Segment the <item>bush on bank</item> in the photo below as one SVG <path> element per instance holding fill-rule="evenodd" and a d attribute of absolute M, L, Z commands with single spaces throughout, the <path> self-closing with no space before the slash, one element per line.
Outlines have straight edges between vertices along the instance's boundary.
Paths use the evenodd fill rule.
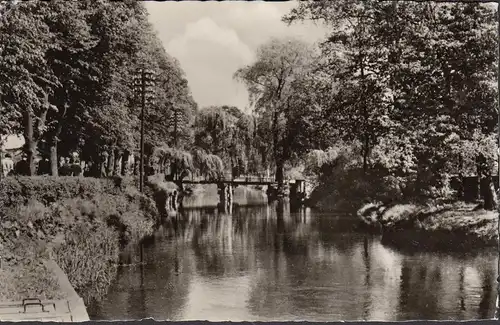
<path fill-rule="evenodd" d="M 165 174 L 157 174 L 148 177 L 146 181 L 145 188 L 147 196 L 153 198 L 158 212 L 160 216 L 167 216 L 170 210 L 169 200 L 174 200 L 174 193 L 178 193 L 177 203 L 181 200 L 180 196 L 184 194 L 180 192 L 182 192 L 179 188 L 174 182 L 165 181 Z"/>
<path fill-rule="evenodd" d="M 401 177 L 382 175 L 373 172 L 365 174 L 362 169 L 343 169 L 339 167 L 331 169 L 330 174 L 324 176 L 311 194 L 310 199 L 310 204 L 319 209 L 324 211 L 335 210 L 341 210 L 354 212 L 361 208 L 363 201 L 368 202 L 398 202 L 411 195 L 413 190 L 409 181 Z"/>
<path fill-rule="evenodd" d="M 497 229 L 498 225 L 497 212 L 478 209 L 477 205 L 460 202 L 446 204 L 438 204 L 434 203 L 422 204 L 398 204 L 386 206 L 382 204 L 368 203 L 358 210 L 357 214 L 363 227 L 382 230 L 382 242 L 390 244 L 394 244 L 401 248 L 417 248 L 423 250 L 436 250 L 471 249 L 492 246 L 496 246 L 498 242 L 498 234 Z"/>
<path fill-rule="evenodd" d="M 34 281 L 28 285 L 42 285 L 42 289 L 35 289 L 29 292 L 22 291 L 22 286 L 14 287 L 0 286 L 0 299 L 16 299 L 34 295 L 49 299 L 57 297 L 60 293 L 54 284 L 46 283 L 51 277 L 39 262 L 43 258 L 54 258 L 65 272 L 75 289 L 87 302 L 102 297 L 115 275 L 120 248 L 132 241 L 137 240 L 152 233 L 158 214 L 155 203 L 148 197 L 139 193 L 130 180 L 118 178 L 112 179 L 102 179 L 67 177 L 54 178 L 42 177 L 31 177 L 9 178 L 2 181 L 0 193 L 0 225 L 2 229 L 0 236 L 0 255 L 5 266 L 0 274 L 0 283 L 7 283 L 9 279 L 15 278 L 14 272 L 22 271 L 30 273 Z"/>

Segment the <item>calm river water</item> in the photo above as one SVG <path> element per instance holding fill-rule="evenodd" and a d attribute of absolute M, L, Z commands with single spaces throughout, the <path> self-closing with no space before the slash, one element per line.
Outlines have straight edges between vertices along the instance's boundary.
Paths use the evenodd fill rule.
<path fill-rule="evenodd" d="M 100 303 L 89 310 L 92 320 L 115 320 L 153 318 L 160 320 L 184 320 L 239 321 L 306 320 L 310 321 L 369 320 L 456 319 L 454 320 L 492 318 L 494 314 L 495 296 L 496 253 L 486 251 L 479 254 L 446 254 L 399 251 L 395 248 L 383 246 L 379 239 L 353 230 L 353 216 L 338 214 L 319 214 L 305 208 L 292 214 L 288 206 L 276 204 L 235 208 L 232 215 L 219 214 L 215 208 L 201 208 L 188 210 L 175 218 L 167 219 L 151 240 L 128 252 L 125 262 L 139 262 L 142 256 L 145 265 L 122 267 L 106 298 Z"/>

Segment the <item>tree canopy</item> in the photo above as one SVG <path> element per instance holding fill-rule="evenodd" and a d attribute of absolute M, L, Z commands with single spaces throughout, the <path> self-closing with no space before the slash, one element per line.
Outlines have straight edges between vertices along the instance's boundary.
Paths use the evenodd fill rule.
<path fill-rule="evenodd" d="M 10 4 L 0 17 L 0 76 L 3 81 L 0 87 L 2 133 L 22 132 L 26 141 L 26 152 L 31 165 L 30 172 L 34 173 L 34 156 L 39 153 L 50 157 L 52 164 L 52 173 L 57 175 L 57 160 L 58 152 L 64 155 L 77 150 L 87 159 L 100 163 L 102 151 L 129 151 L 133 154 L 138 149 L 140 109 L 134 98 L 132 79 L 136 68 L 144 66 L 154 70 L 156 75 L 155 104 L 148 108 L 146 119 L 147 127 L 146 142 L 150 152 L 156 146 L 171 142 L 172 132 L 168 121 L 175 109 L 182 114 L 187 125 L 192 122 L 196 107 L 179 63 L 167 54 L 148 21 L 147 13 L 142 3 L 131 1 L 120 2 L 98 1 L 65 2 L 59 1 L 18 2 Z M 179 132 L 181 139 L 189 139 L 189 128 L 184 125 Z"/>
<path fill-rule="evenodd" d="M 296 39 L 272 39 L 260 47 L 257 52 L 257 58 L 254 63 L 240 69 L 235 73 L 235 77 L 246 85 L 250 95 L 250 99 L 254 105 L 257 118 L 258 130 L 264 134 L 263 138 L 268 139 L 266 145 L 270 147 L 270 151 L 261 153 L 265 155 L 271 155 L 276 171 L 276 177 L 281 189 L 283 184 L 285 163 L 289 162 L 297 155 L 301 155 L 301 150 L 309 148 L 315 137 L 311 136 L 312 125 L 319 116 L 317 107 L 313 97 L 309 97 L 309 88 L 314 81 L 307 78 L 312 71 L 316 62 L 314 49 L 308 44 Z"/>
<path fill-rule="evenodd" d="M 330 31 L 320 46 L 323 58 L 318 78 L 331 81 L 327 90 L 328 104 L 323 106 L 332 126 L 338 131 L 337 137 L 361 144 L 361 154 L 365 173 L 377 168 L 392 175 L 407 176 L 413 175 L 429 186 L 442 186 L 452 173 L 458 173 L 465 158 L 471 159 L 470 142 L 483 142 L 490 138 L 496 127 L 496 61 L 497 57 L 496 12 L 490 6 L 476 3 L 421 3 L 402 1 L 391 2 L 343 0 L 335 2 L 321 1 L 299 3 L 284 19 L 288 24 L 309 19 L 324 24 Z M 477 149 L 472 154 L 478 160 L 489 153 Z"/>

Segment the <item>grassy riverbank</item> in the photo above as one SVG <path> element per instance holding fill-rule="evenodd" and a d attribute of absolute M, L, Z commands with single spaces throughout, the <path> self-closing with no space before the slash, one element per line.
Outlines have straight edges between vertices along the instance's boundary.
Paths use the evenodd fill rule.
<path fill-rule="evenodd" d="M 138 240 L 152 233 L 158 216 L 158 209 L 153 200 L 139 193 L 130 180 L 118 178 L 114 179 L 101 179 L 66 177 L 53 178 L 47 177 L 23 177 L 3 179 L 0 191 L 0 225 L 2 229 L 0 236 L 0 255 L 2 259 L 2 266 L 0 270 L 0 300 L 17 300 L 27 297 L 38 297 L 46 299 L 61 298 L 62 293 L 53 276 L 42 264 L 43 259 L 50 258 L 56 261 L 67 275 L 74 288 L 87 302 L 93 299 L 98 299 L 104 294 L 115 275 L 120 249 L 128 243 Z"/>
<path fill-rule="evenodd" d="M 423 250 L 470 250 L 486 247 L 495 246 L 498 240 L 497 227 L 497 212 L 484 210 L 477 204 L 471 204 L 452 200 L 455 196 L 449 185 L 444 185 L 439 188 L 425 185 L 417 179 L 388 176 L 381 177 L 374 172 L 366 174 L 358 168 L 346 168 L 341 164 L 332 168 L 327 175 L 323 175 L 319 184 L 314 190 L 311 196 L 310 202 L 312 206 L 321 211 L 345 211 L 358 217 L 360 230 L 382 233 L 382 242 L 396 247 Z"/>
<path fill-rule="evenodd" d="M 378 204 L 367 204 L 360 209 L 357 214 L 363 227 L 370 229 L 380 229 L 382 233 L 382 241 L 387 244 L 391 244 L 403 248 L 416 248 L 426 250 L 454 250 L 475 249 L 497 245 L 498 236 L 497 229 L 498 223 L 496 211 L 488 211 L 478 208 L 476 204 L 468 204 L 461 202 L 441 204 L 430 203 L 426 205 L 418 204 L 398 204 L 390 206 L 385 206 Z"/>

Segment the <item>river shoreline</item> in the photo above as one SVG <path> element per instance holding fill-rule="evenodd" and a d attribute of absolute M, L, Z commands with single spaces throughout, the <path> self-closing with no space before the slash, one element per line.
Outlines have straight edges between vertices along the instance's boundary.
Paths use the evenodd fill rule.
<path fill-rule="evenodd" d="M 152 178 L 147 181 L 145 195 L 141 195 L 132 185 L 133 181 L 128 179 L 50 178 L 39 177 L 35 178 L 13 178 L 6 182 L 0 193 L 0 202 L 2 206 L 0 213 L 0 224 L 5 230 L 0 237 L 0 255 L 2 266 L 0 270 L 0 301 L 16 301 L 28 297 L 39 297 L 43 299 L 67 299 L 67 292 L 60 285 L 58 280 L 59 276 L 46 266 L 45 260 L 53 261 L 65 273 L 74 289 L 84 298 L 86 306 L 103 297 L 116 275 L 117 268 L 123 261 L 120 256 L 127 248 L 147 239 L 155 230 L 161 218 L 168 215 L 169 207 L 159 199 L 176 191 L 182 196 L 185 196 L 175 184 Z M 188 201 L 185 208 L 197 208 L 196 197 L 200 196 L 202 201 L 218 203 L 217 187 L 201 186 L 191 197 L 183 197 Z M 253 188 L 237 187 L 235 204 L 242 205 L 256 199 L 261 200 L 265 199 L 265 193 Z M 86 225 L 81 229 L 75 229 L 74 223 Z M 97 232 L 99 236 L 86 240 Z M 100 251 L 97 247 L 105 247 L 104 251 Z M 68 232 L 76 238 L 68 237 Z"/>
<path fill-rule="evenodd" d="M 403 249 L 431 251 L 467 251 L 497 246 L 498 242 L 497 228 L 498 224 L 497 212 L 480 209 L 474 204 L 469 204 L 461 202 L 443 204 L 397 204 L 389 206 L 370 203 L 365 205 L 356 213 L 360 223 L 360 228 L 368 231 L 382 233 L 382 243 Z"/>

